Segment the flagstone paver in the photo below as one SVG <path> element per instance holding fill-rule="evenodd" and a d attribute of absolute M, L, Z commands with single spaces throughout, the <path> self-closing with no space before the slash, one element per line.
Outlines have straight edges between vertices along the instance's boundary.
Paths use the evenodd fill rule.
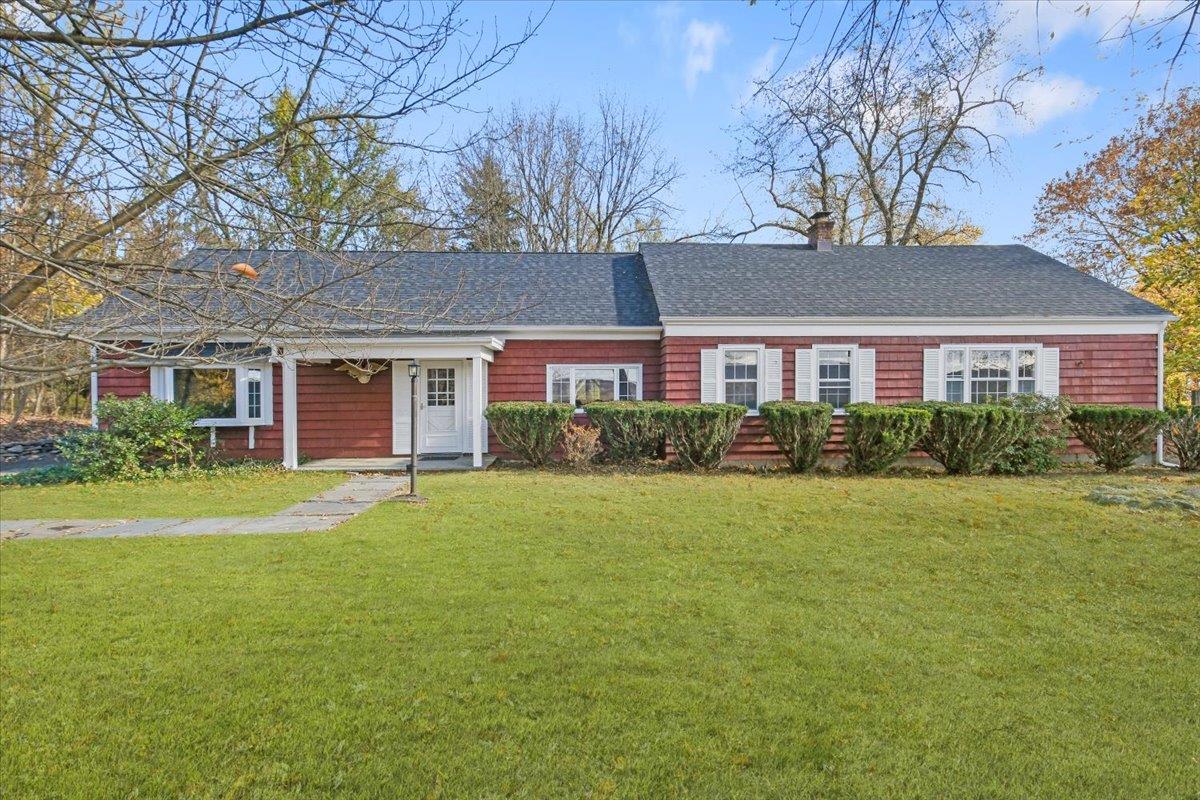
<path fill-rule="evenodd" d="M 330 530 L 399 492 L 406 486 L 406 477 L 366 474 L 350 476 L 343 484 L 268 516 L 253 517 L 170 518 L 82 520 L 0 520 L 0 539 L 32 539 L 133 537 L 142 536 L 176 536 L 255 533 L 289 533 Z"/>

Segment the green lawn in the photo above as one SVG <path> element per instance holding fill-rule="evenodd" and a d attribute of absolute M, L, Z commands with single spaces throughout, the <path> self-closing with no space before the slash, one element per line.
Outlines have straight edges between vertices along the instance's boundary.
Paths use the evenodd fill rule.
<path fill-rule="evenodd" d="M 10 542 L 0 546 L 1 797 L 433 797 L 1194 798 L 1200 785 L 1200 523 L 1196 516 L 1096 506 L 1081 499 L 1090 486 L 1150 479 L 874 479 L 664 475 L 588 477 L 496 471 L 426 477 L 427 507 L 385 503 L 330 534 Z"/>
<path fill-rule="evenodd" d="M 0 486 L 0 519 L 90 519 L 167 517 L 259 516 L 273 513 L 343 482 L 346 476 L 337 473 L 246 470 L 182 479 L 85 485 L 75 484 L 26 487 Z"/>

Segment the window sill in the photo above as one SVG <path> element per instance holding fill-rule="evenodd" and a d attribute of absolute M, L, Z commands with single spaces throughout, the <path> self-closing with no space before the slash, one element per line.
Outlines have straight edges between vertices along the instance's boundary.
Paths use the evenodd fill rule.
<path fill-rule="evenodd" d="M 212 427 L 263 427 L 272 425 L 271 421 L 266 420 L 236 419 L 223 418 L 219 419 L 203 419 L 197 420 L 194 424 L 195 427 L 209 428 Z"/>

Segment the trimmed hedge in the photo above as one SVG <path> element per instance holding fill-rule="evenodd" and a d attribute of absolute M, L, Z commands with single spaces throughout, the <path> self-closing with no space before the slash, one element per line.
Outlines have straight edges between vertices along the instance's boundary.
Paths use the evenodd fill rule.
<path fill-rule="evenodd" d="M 1045 397 L 1037 394 L 1027 395 L 1021 394 L 1002 400 L 1000 404 L 1014 408 L 1022 415 L 1023 423 L 1022 431 L 1014 443 L 1004 450 L 992 465 L 992 473 L 1007 475 L 1021 475 L 1042 474 L 1058 467 L 1061 463 L 1061 454 L 1067 446 L 1066 423 L 1072 407 L 1070 402 L 1064 397 Z"/>
<path fill-rule="evenodd" d="M 1169 420 L 1163 430 L 1164 437 L 1175 455 L 1179 468 L 1183 471 L 1200 471 L 1200 406 L 1180 406 L 1168 410 Z"/>
<path fill-rule="evenodd" d="M 823 446 L 829 437 L 833 410 L 833 406 L 827 403 L 788 401 L 772 401 L 761 404 L 759 411 L 769 436 L 787 459 L 792 471 L 800 473 L 814 469 L 820 458 Z"/>
<path fill-rule="evenodd" d="M 950 475 L 973 475 L 986 471 L 1021 435 L 1025 428 L 1023 415 L 1012 407 L 993 404 L 968 404 L 930 401 L 911 405 L 929 410 L 931 414 L 929 429 L 918 443 L 918 447 L 943 466 Z"/>
<path fill-rule="evenodd" d="M 485 411 L 485 416 L 500 442 L 508 449 L 530 464 L 540 466 L 548 463 L 562 440 L 568 422 L 572 417 L 574 407 L 564 403 L 509 401 L 490 404 Z"/>
<path fill-rule="evenodd" d="M 1150 451 L 1156 436 L 1167 423 L 1169 418 L 1165 412 L 1145 408 L 1116 405 L 1078 405 L 1072 411 L 1069 418 L 1073 434 L 1095 454 L 1097 463 L 1109 472 L 1116 472 L 1128 467 L 1141 455 Z"/>
<path fill-rule="evenodd" d="M 673 405 L 659 401 L 603 401 L 586 404 L 585 409 L 591 422 L 599 429 L 601 440 L 609 460 L 619 462 L 629 462 L 662 457 L 665 450 L 667 417 Z"/>
<path fill-rule="evenodd" d="M 732 445 L 747 411 L 746 406 L 713 402 L 712 404 L 671 405 L 665 416 L 668 437 L 681 464 L 691 469 L 713 469 L 718 467 Z"/>
<path fill-rule="evenodd" d="M 930 423 L 931 412 L 926 409 L 907 406 L 892 406 L 867 403 L 855 403 L 847 406 L 846 443 L 848 450 L 848 466 L 851 471 L 863 474 L 875 474 L 885 471 L 908 453 L 927 430 Z"/>

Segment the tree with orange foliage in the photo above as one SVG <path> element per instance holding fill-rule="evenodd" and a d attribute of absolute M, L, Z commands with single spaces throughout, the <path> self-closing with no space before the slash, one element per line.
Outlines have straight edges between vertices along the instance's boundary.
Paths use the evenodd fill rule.
<path fill-rule="evenodd" d="M 1180 319 L 1168 326 L 1164 360 L 1167 402 L 1184 402 L 1187 394 L 1200 388 L 1200 91 L 1187 88 L 1174 101 L 1147 111 L 1130 130 L 1114 138 L 1084 165 L 1047 184 L 1035 210 L 1033 229 L 1027 238 L 1086 273 L 1131 291 L 1171 311 Z"/>

